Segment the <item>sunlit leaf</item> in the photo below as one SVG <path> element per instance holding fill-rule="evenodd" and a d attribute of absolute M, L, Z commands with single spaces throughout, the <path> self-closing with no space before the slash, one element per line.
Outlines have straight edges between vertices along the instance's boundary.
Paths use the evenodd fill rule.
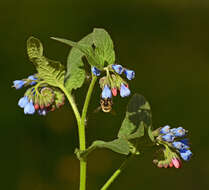
<path fill-rule="evenodd" d="M 43 47 L 40 41 L 37 39 L 33 37 L 30 37 L 27 42 L 27 49 L 29 58 L 34 64 L 35 65 L 38 72 L 38 77 L 45 81 L 47 83 L 52 86 L 57 86 L 57 87 L 64 84 L 64 82 L 65 70 L 63 66 L 60 62 L 51 60 L 43 56 Z"/>
<path fill-rule="evenodd" d="M 104 29 L 96 28 L 95 28 L 93 32 L 93 40 L 95 47 L 95 55 L 99 57 L 99 61 L 100 59 L 103 66 L 105 62 L 109 65 L 109 64 L 113 64 L 115 61 L 115 54 L 113 44 L 113 42 L 109 34 Z"/>
<path fill-rule="evenodd" d="M 89 34 L 87 37 L 87 39 L 89 35 L 91 37 L 88 39 L 91 39 L 90 43 L 85 41 L 85 40 L 81 42 L 83 43 L 78 42 L 74 42 L 66 39 L 52 37 L 52 39 L 53 39 L 60 42 L 64 43 L 77 49 L 82 53 L 82 57 L 85 56 L 88 61 L 88 63 L 92 66 L 94 66 L 98 68 L 98 69 L 102 69 L 103 67 L 102 60 L 95 52 L 92 46 L 93 44 L 92 34 Z"/>
<path fill-rule="evenodd" d="M 43 53 L 43 48 L 42 44 L 39 39 L 38 39 L 34 37 L 29 37 L 27 41 L 27 52 L 30 60 L 33 62 L 35 58 L 39 58 L 42 57 Z"/>
<path fill-rule="evenodd" d="M 70 92 L 72 89 L 76 90 L 74 89 L 80 88 L 83 84 L 85 80 L 85 76 L 86 74 L 84 68 L 83 69 L 84 65 L 82 58 L 84 55 L 85 54 L 78 49 L 74 47 L 73 47 L 70 52 L 68 56 L 67 63 L 67 72 L 65 78 L 65 86 Z M 90 47 L 92 44 L 92 34 L 90 34 L 88 35 L 78 42 L 78 44 L 88 44 Z"/>
<path fill-rule="evenodd" d="M 108 33 L 103 29 L 94 29 L 93 33 L 90 34 L 83 38 L 82 40 L 78 42 L 74 42 L 70 40 L 59 38 L 51 37 L 55 40 L 63 43 L 73 47 L 69 55 L 68 60 L 68 69 L 65 79 L 66 77 L 66 87 L 70 90 L 78 88 L 82 86 L 84 79 L 85 78 L 83 68 L 82 70 L 83 64 L 82 57 L 85 56 L 88 61 L 90 65 L 102 70 L 106 62 L 108 64 L 113 64 L 115 61 L 115 53 L 113 47 L 113 43 Z M 73 81 L 71 82 L 68 81 Z"/>

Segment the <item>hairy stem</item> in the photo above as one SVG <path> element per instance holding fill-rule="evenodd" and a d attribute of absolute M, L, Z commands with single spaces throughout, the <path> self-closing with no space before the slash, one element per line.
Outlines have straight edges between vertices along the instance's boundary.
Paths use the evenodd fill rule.
<path fill-rule="evenodd" d="M 114 181 L 119 175 L 127 164 L 127 162 L 131 159 L 129 158 L 133 155 L 129 155 L 127 158 L 121 165 L 113 174 L 103 186 L 100 190 L 107 190 L 108 188 Z"/>

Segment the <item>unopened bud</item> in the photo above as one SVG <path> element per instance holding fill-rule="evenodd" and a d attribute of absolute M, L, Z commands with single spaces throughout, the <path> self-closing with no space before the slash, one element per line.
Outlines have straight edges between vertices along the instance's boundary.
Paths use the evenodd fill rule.
<path fill-rule="evenodd" d="M 115 87 L 111 89 L 112 91 L 113 96 L 117 96 L 117 87 L 116 89 Z"/>

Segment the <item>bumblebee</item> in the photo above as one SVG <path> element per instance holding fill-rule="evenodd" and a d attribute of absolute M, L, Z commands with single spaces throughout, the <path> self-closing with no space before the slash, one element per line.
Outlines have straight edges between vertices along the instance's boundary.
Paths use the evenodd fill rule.
<path fill-rule="evenodd" d="M 110 112 L 112 109 L 113 102 L 111 98 L 101 98 L 100 103 L 102 111 L 106 113 Z"/>

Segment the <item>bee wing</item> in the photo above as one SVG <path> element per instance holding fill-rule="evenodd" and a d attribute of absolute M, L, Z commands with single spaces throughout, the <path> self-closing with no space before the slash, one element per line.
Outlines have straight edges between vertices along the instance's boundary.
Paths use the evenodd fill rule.
<path fill-rule="evenodd" d="M 92 112 L 97 113 L 101 110 L 101 106 L 98 107 Z"/>

